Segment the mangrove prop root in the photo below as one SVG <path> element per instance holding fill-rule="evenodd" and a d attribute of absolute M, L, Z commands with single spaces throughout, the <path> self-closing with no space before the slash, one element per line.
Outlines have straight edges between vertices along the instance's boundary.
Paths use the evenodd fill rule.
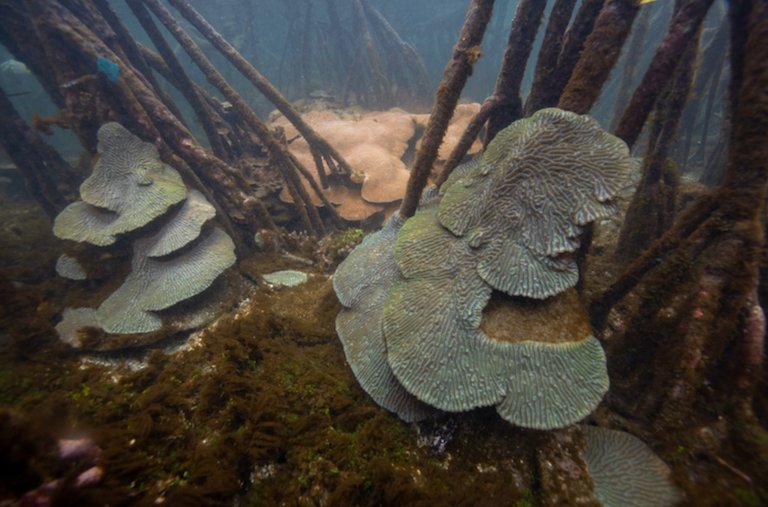
<path fill-rule="evenodd" d="M 313 177 L 294 155 L 288 151 L 288 156 L 294 166 L 312 188 L 315 193 L 321 200 L 324 206 L 329 212 L 333 221 L 337 225 L 341 224 L 339 216 L 335 213 L 335 206 L 333 206 L 322 191 Z"/>
<path fill-rule="evenodd" d="M 333 37 L 334 49 L 332 66 L 334 71 L 335 80 L 340 89 L 344 87 L 344 78 L 346 62 L 351 61 L 347 51 L 348 48 L 341 37 Z M 336 0 L 326 0 L 326 7 L 329 23 L 329 31 L 338 34 L 343 33 L 343 26 L 340 19 L 336 5 Z"/>
<path fill-rule="evenodd" d="M 717 384 L 716 392 L 725 394 L 720 402 L 730 407 L 742 407 L 751 400 L 753 387 L 739 376 L 722 372 L 728 369 L 728 357 L 736 357 L 737 366 L 730 366 L 731 373 L 753 367 L 764 359 L 755 357 L 755 350 L 763 343 L 753 335 L 763 324 L 749 320 L 764 243 L 762 218 L 768 185 L 768 148 L 762 140 L 768 127 L 768 48 L 764 43 L 768 34 L 768 4 L 734 1 L 731 5 L 732 24 L 745 28 L 732 34 L 732 108 L 733 124 L 725 183 L 681 216 L 670 230 L 641 255 L 607 292 L 637 286 L 653 297 L 643 298 L 641 311 L 629 316 L 631 322 L 640 323 L 659 336 L 649 337 L 634 325 L 628 325 L 629 335 L 612 340 L 608 353 L 621 363 L 634 365 L 633 370 L 645 370 L 645 381 L 630 380 L 623 397 L 646 401 L 637 405 L 644 417 L 651 417 L 660 410 L 666 422 L 674 423 L 687 407 L 692 407 L 705 382 L 710 379 Z M 632 350 L 644 352 L 645 358 L 626 357 Z M 693 354 L 674 352 L 682 346 L 695 349 Z M 593 321 L 598 320 L 594 302 L 591 307 Z M 619 386 L 628 375 L 619 369 L 620 379 Z M 642 387 L 649 382 L 656 391 L 650 392 Z M 648 271 L 654 264 L 661 264 L 655 271 Z M 655 393 L 660 401 L 648 401 Z M 660 377 L 648 379 L 649 373 Z"/>
<path fill-rule="evenodd" d="M 718 325 L 717 318 L 718 306 L 726 288 L 724 277 L 705 272 L 698 275 L 692 291 L 693 297 L 680 308 L 681 317 L 673 339 L 653 345 L 667 349 L 663 353 L 655 356 L 667 361 L 670 356 L 676 357 L 676 368 L 668 368 L 669 364 L 657 364 L 661 369 L 653 372 L 653 378 L 647 390 L 649 394 L 641 398 L 641 411 L 648 419 L 650 414 L 658 413 L 663 419 L 674 420 L 692 407 L 698 390 L 702 385 L 705 375 L 710 374 L 715 362 L 721 356 L 724 343 L 718 343 L 720 351 L 711 350 L 713 343 L 705 343 L 705 339 Z M 732 334 L 736 329 L 732 325 L 726 336 Z M 658 393 L 668 393 L 660 397 Z M 700 357 L 704 351 L 706 356 Z"/>
<path fill-rule="evenodd" d="M 235 125 L 231 125 L 218 113 L 221 108 L 221 103 L 210 95 L 206 90 L 196 83 L 192 82 L 194 89 L 197 94 L 206 104 L 211 120 L 221 132 L 229 131 L 230 135 L 226 136 L 229 147 L 228 150 L 234 154 L 241 155 L 248 153 L 252 154 L 260 151 L 260 147 L 256 146 L 252 141 L 248 135 L 237 135 L 240 133 Z M 180 90 L 181 86 L 177 75 L 172 72 L 160 55 L 139 43 L 138 46 L 142 54 L 148 65 L 176 88 Z M 240 117 L 234 117 L 234 121 Z"/>
<path fill-rule="evenodd" d="M 681 129 L 680 154 L 681 172 L 685 174 L 693 140 L 696 133 L 696 121 L 700 111 L 712 111 L 708 108 L 714 105 L 722 66 L 727 54 L 723 49 L 727 47 L 728 23 L 723 20 L 707 46 L 702 48 L 700 52 L 699 63 L 690 99 L 687 104 Z M 706 145 L 706 138 L 707 124 L 709 120 L 708 113 L 705 112 L 700 122 L 701 128 L 698 132 L 703 132 L 702 147 Z"/>
<path fill-rule="evenodd" d="M 750 217 L 755 213 L 760 213 L 765 202 L 766 186 L 768 179 L 768 143 L 764 142 L 768 126 L 768 47 L 764 42 L 768 37 L 768 6 L 763 2 L 750 2 L 738 1 L 731 4 L 732 15 L 731 26 L 746 26 L 747 30 L 731 30 L 732 59 L 731 100 L 733 111 L 728 164 L 726 170 L 724 187 L 732 190 L 736 196 L 743 195 L 741 199 L 736 198 L 727 201 L 729 212 L 735 216 Z M 739 8 L 743 9 L 750 6 L 747 19 L 738 19 Z"/>
<path fill-rule="evenodd" d="M 615 132 L 616 136 L 623 139 L 631 148 L 637 140 L 647 117 L 654 104 L 671 77 L 682 52 L 689 42 L 692 35 L 696 33 L 704 18 L 713 0 L 688 0 L 678 11 L 674 17 L 667 34 L 657 49 L 651 62 L 623 115 Z"/>
<path fill-rule="evenodd" d="M 480 109 L 470 122 L 459 141 L 452 151 L 442 171 L 435 180 L 438 187 L 446 180 L 450 173 L 462 160 L 487 121 L 488 131 L 485 141 L 486 146 L 494 134 L 492 124 L 502 128 L 520 117 L 522 106 L 519 92 L 525 66 L 544 10 L 544 4 L 540 2 L 523 1 L 518 6 L 511 27 L 501 66 L 493 94 L 485 99 Z"/>
<path fill-rule="evenodd" d="M 553 7 L 548 20 L 542 46 L 538 53 L 534 77 L 530 92 L 526 100 L 524 108 L 524 116 L 529 116 L 539 109 L 556 105 L 559 99 L 560 90 L 553 90 L 554 78 L 557 71 L 558 60 L 562 47 L 563 40 L 575 5 L 575 0 L 557 0 Z"/>
<path fill-rule="evenodd" d="M 406 220 L 415 213 L 422 191 L 426 184 L 439 147 L 462 90 L 473 68 L 482 39 L 493 9 L 494 0 L 472 0 L 451 57 L 444 71 L 444 75 L 438 88 L 433 108 L 422 138 L 422 142 L 416 156 L 416 160 L 408 182 L 405 195 L 399 211 L 401 217 Z"/>
<path fill-rule="evenodd" d="M 358 103 L 369 108 L 376 107 L 380 108 L 390 106 L 393 100 L 388 81 L 380 67 L 378 52 L 373 45 L 373 41 L 368 26 L 368 19 L 362 4 L 359 0 L 352 0 L 351 5 L 354 18 L 354 43 L 355 51 L 352 65 L 347 72 L 348 76 L 344 84 L 343 99 L 346 104 L 350 94 L 354 92 Z"/>
<path fill-rule="evenodd" d="M 208 108 L 198 93 L 190 79 L 148 12 L 140 0 L 127 0 L 128 5 L 151 40 L 164 62 L 168 66 L 170 73 L 174 78 L 177 88 L 182 94 L 192 107 L 201 123 L 212 150 L 217 157 L 225 161 L 231 161 L 232 158 L 224 147 Z"/>
<path fill-rule="evenodd" d="M 380 55 L 374 45 L 373 38 L 370 32 L 368 18 L 365 10 L 363 6 L 363 0 L 352 0 L 352 5 L 361 41 L 361 47 L 365 49 L 365 53 L 367 57 L 368 65 L 372 74 L 370 84 L 374 92 L 376 102 L 379 106 L 384 105 L 389 105 L 394 103 L 394 99 L 391 93 L 391 86 L 388 78 L 382 67 Z"/>
<path fill-rule="evenodd" d="M 442 185 L 455 167 L 459 165 L 485 124 L 488 118 L 498 103 L 495 96 L 486 98 L 477 114 L 472 119 L 463 133 L 459 141 L 452 150 L 441 172 L 436 179 L 435 183 L 438 187 Z"/>
<path fill-rule="evenodd" d="M 646 36 L 650 22 L 650 9 L 642 9 L 639 13 L 634 25 L 632 36 L 628 47 L 620 83 L 618 89 L 616 100 L 614 104 L 614 112 L 611 124 L 611 131 L 615 131 L 620 120 L 624 105 L 628 103 L 631 97 L 630 94 L 636 78 L 636 70 L 645 46 Z"/>
<path fill-rule="evenodd" d="M 325 160 L 332 172 L 348 176 L 353 174 L 353 170 L 339 153 L 305 122 L 298 113 L 274 86 L 208 23 L 197 11 L 192 8 L 186 0 L 170 0 L 171 4 L 237 68 L 296 128 L 306 140 L 316 161 Z M 324 188 L 329 186 L 322 163 L 318 163 L 317 170 Z"/>
<path fill-rule="evenodd" d="M 310 218 L 309 211 L 310 204 L 302 198 L 298 188 L 303 188 L 295 173 L 291 171 L 289 167 L 284 164 L 276 164 L 283 177 L 287 190 L 293 201 L 299 214 L 301 220 L 304 227 L 310 234 L 314 234 L 314 229 L 312 221 Z"/>
<path fill-rule="evenodd" d="M 702 53 L 701 76 L 697 76 L 696 97 L 707 97 L 706 105 L 702 119 L 702 127 L 700 139 L 700 160 L 706 160 L 706 149 L 712 113 L 721 83 L 721 77 L 727 54 L 718 48 L 726 47 L 728 34 L 728 22 L 722 22 L 716 35 L 707 48 Z M 690 133 L 687 141 L 688 145 L 693 134 Z M 707 72 L 702 71 L 706 68 Z"/>
<path fill-rule="evenodd" d="M 68 185 L 68 190 L 73 193 L 76 188 L 76 178 L 73 170 L 57 151 L 45 143 L 35 131 L 31 129 L 19 115 L 4 92 L 0 91 L 0 145 L 13 161 L 23 178 L 29 194 L 37 201 L 48 216 L 52 219 L 67 205 L 67 200 L 58 189 L 54 178 L 58 178 Z"/>
<path fill-rule="evenodd" d="M 535 37 L 541 23 L 546 3 L 538 0 L 521 0 L 517 7 L 510 29 L 505 50 L 493 94 L 497 102 L 489 115 L 485 140 L 486 147 L 497 133 L 508 125 L 522 116 L 522 103 L 520 95 L 520 88 L 528 58 L 530 54 Z"/>
<path fill-rule="evenodd" d="M 221 104 L 218 100 L 213 98 L 204 88 L 193 81 L 192 86 L 199 97 L 205 104 L 206 108 L 211 120 L 219 132 L 229 132 L 231 135 L 222 134 L 222 143 L 226 152 L 231 154 L 230 157 L 234 159 L 237 156 L 250 152 L 245 146 L 250 146 L 251 143 L 245 141 L 243 138 L 236 136 L 233 127 L 218 113 L 221 108 Z M 159 74 L 175 88 L 178 90 L 182 87 L 176 74 L 173 73 L 161 56 L 140 43 L 137 43 L 140 52 L 149 67 Z M 252 152 L 257 150 L 249 150 Z"/>
<path fill-rule="evenodd" d="M 552 104 L 557 104 L 577 64 L 586 40 L 592 31 L 598 15 L 603 5 L 603 0 L 584 0 L 574 17 L 573 23 L 565 34 L 557 61 L 557 69 L 548 83 L 543 83 L 543 87 L 548 91 L 541 94 L 546 97 L 551 97 L 555 99 Z"/>
<path fill-rule="evenodd" d="M 643 280 L 640 308 L 632 314 L 624 336 L 612 337 L 607 352 L 612 364 L 610 371 L 615 398 L 628 407 L 634 417 L 654 423 L 657 428 L 675 427 L 690 417 L 707 383 L 712 383 L 719 397 L 716 401 L 730 405 L 736 401 L 737 375 L 724 374 L 728 359 L 743 341 L 742 316 L 754 289 L 757 272 L 760 230 L 756 222 L 735 224 L 735 229 L 725 232 L 718 230 L 717 222 L 723 218 L 716 215 L 680 246 L 669 260 Z"/>
<path fill-rule="evenodd" d="M 724 169 L 727 156 L 727 136 L 726 132 L 730 129 L 730 120 L 725 114 L 720 121 L 722 134 L 718 137 L 717 141 L 710 154 L 704 162 L 704 168 L 699 178 L 700 182 L 709 186 L 713 186 L 721 184 L 724 177 Z"/>
<path fill-rule="evenodd" d="M 402 39 L 381 12 L 366 1 L 363 5 L 372 25 L 377 31 L 384 45 L 391 50 L 392 55 L 400 56 L 389 58 L 395 67 L 392 69 L 409 88 L 411 97 L 418 105 L 428 99 L 430 93 L 428 73 L 423 61 L 413 47 Z"/>
<path fill-rule="evenodd" d="M 647 151 L 643 164 L 643 172 L 640 183 L 631 200 L 618 242 L 617 253 L 622 256 L 629 257 L 635 252 L 643 251 L 653 241 L 669 228 L 674 218 L 679 182 L 679 175 L 675 166 L 667 156 L 678 129 L 684 107 L 690 92 L 701 30 L 698 29 L 696 37 L 692 38 L 681 56 L 673 78 L 664 97 L 657 106 L 656 119 L 652 128 Z"/>
<path fill-rule="evenodd" d="M 616 280 L 590 303 L 589 312 L 593 329 L 599 333 L 604 327 L 608 314 L 615 304 L 625 296 L 639 283 L 646 274 L 661 263 L 682 241 L 693 233 L 695 229 L 703 223 L 716 208 L 716 195 L 710 194 L 696 205 L 692 206 L 678 218 L 670 229 L 626 267 Z"/>
<path fill-rule="evenodd" d="M 65 107 L 64 98 L 56 80 L 54 66 L 50 64 L 46 55 L 46 49 L 32 23 L 26 3 L 15 0 L 0 0 L 0 43 L 12 53 L 15 59 L 25 62 L 25 64 L 37 78 L 43 88 L 57 107 L 61 109 Z"/>
<path fill-rule="evenodd" d="M 141 52 L 136 41 L 130 34 L 112 8 L 106 0 L 92 0 L 94 5 L 107 23 L 112 29 L 127 58 L 131 63 L 148 81 L 157 95 L 182 123 L 185 123 L 182 115 L 176 104 L 173 100 L 158 83 L 150 69 Z"/>
<path fill-rule="evenodd" d="M 581 55 L 560 98 L 558 107 L 579 114 L 587 114 L 598 98 L 603 86 L 618 58 L 624 42 L 630 30 L 638 9 L 637 0 L 607 0 L 594 23 L 593 30 L 585 41 Z"/>
<path fill-rule="evenodd" d="M 275 129 L 275 135 L 280 143 L 284 148 L 288 158 L 291 163 L 287 168 L 291 172 L 289 176 L 293 181 L 294 185 L 300 185 L 296 190 L 300 193 L 304 192 L 302 199 L 307 209 L 308 216 L 311 220 L 310 223 L 314 224 L 316 229 L 322 234 L 324 234 L 324 227 L 317 211 L 311 202 L 300 180 L 296 175 L 296 171 L 301 174 L 320 198 L 324 206 L 330 213 L 334 224 L 338 226 L 341 222 L 335 211 L 335 207 L 330 203 L 319 187 L 316 181 L 307 170 L 293 154 L 287 150 L 287 144 L 283 129 L 279 127 Z M 290 170 L 295 167 L 295 171 Z"/>
<path fill-rule="evenodd" d="M 768 87 L 768 48 L 765 43 L 768 38 L 768 6 L 763 2 L 753 2 L 738 0 L 730 3 L 730 26 L 747 27 L 743 30 L 731 30 L 731 43 L 732 53 L 731 104 L 734 109 L 730 143 L 729 162 L 726 172 L 724 185 L 738 192 L 735 197 L 744 195 L 744 199 L 732 203 L 730 212 L 735 216 L 749 216 L 750 211 L 765 219 L 766 215 L 765 203 L 768 178 L 768 147 L 764 141 L 768 125 L 768 98 L 765 92 Z M 732 412 L 735 422 L 731 433 L 742 449 L 746 450 L 756 457 L 755 470 L 766 470 L 768 466 L 768 448 L 765 429 L 759 424 L 752 410 L 752 405 L 757 374 L 750 380 L 750 374 L 736 377 L 737 384 L 736 399 Z M 749 312 L 745 322 L 755 328 L 742 333 L 740 358 L 732 368 L 731 372 L 758 368 L 756 364 L 764 361 L 764 333 L 760 332 L 761 322 L 750 322 Z M 762 222 L 759 233 L 764 233 L 766 224 Z M 761 236 L 760 246 L 764 247 L 765 236 Z M 754 293 L 747 299 L 754 302 Z"/>
<path fill-rule="evenodd" d="M 92 65 L 87 65 L 94 60 L 84 59 L 80 60 L 72 57 L 69 47 L 59 43 L 56 38 L 56 29 L 46 29 L 49 24 L 52 28 L 54 23 L 49 23 L 48 18 L 64 14 L 72 16 L 65 8 L 57 4 L 51 6 L 50 11 L 45 6 L 35 1 L 26 3 L 31 23 L 30 29 L 37 35 L 36 43 L 45 48 L 42 65 L 47 66 L 49 70 L 38 77 L 52 78 L 57 95 L 62 98 L 62 117 L 66 118 L 66 123 L 75 134 L 84 148 L 91 153 L 96 152 L 96 133 L 100 125 L 109 120 L 110 107 L 108 94 L 103 93 L 102 83 L 90 81 L 78 86 L 66 87 L 62 85 L 74 82 L 80 77 L 92 72 Z M 89 31 L 90 37 L 96 37 Z"/>
<path fill-rule="evenodd" d="M 37 25 L 39 31 L 49 33 L 65 47 L 74 61 L 93 62 L 99 56 L 104 56 L 119 65 L 121 69 L 120 80 L 108 88 L 106 95 L 113 103 L 111 111 L 122 122 L 142 137 L 154 142 L 164 160 L 180 171 L 186 180 L 203 193 L 219 212 L 222 223 L 235 241 L 242 246 L 242 237 L 235 232 L 230 220 L 236 220 L 254 232 L 257 228 L 249 208 L 243 204 L 247 196 L 243 192 L 247 187 L 240 173 L 200 147 L 189 132 L 157 97 L 146 82 L 131 65 L 121 59 L 108 48 L 74 16 L 56 2 L 47 2 L 43 5 L 34 5 L 38 10 Z M 31 0 L 29 4 L 33 6 L 37 0 Z M 216 191 L 216 199 L 211 191 Z"/>
<path fill-rule="evenodd" d="M 143 80 L 145 84 L 177 118 L 182 119 L 180 112 L 173 101 L 157 84 L 152 73 L 148 69 L 140 54 L 131 50 L 135 45 L 135 43 L 109 5 L 103 2 L 99 4 L 86 0 L 61 0 L 62 5 L 66 8 L 113 52 L 126 64 L 130 63 L 135 70 L 138 77 Z M 77 85 L 73 91 L 77 92 Z"/>
<path fill-rule="evenodd" d="M 204 74 L 209 82 L 219 90 L 234 107 L 237 112 L 258 137 L 267 150 L 271 161 L 281 169 L 281 173 L 286 181 L 292 177 L 293 171 L 284 169 L 293 165 L 285 150 L 274 137 L 268 128 L 239 94 L 228 83 L 215 67 L 210 62 L 197 45 L 165 8 L 155 0 L 142 0 L 145 4 L 177 40 Z M 296 191 L 302 201 L 297 203 L 297 209 L 304 205 L 309 208 L 314 209 L 303 185 L 299 184 Z M 310 227 L 309 232 L 314 234 L 319 232 Z"/>
<path fill-rule="evenodd" d="M 766 323 L 765 313 L 759 301 L 757 286 L 759 286 L 755 278 L 754 289 L 747 299 L 744 309 L 744 319 L 740 334 L 741 339 L 735 360 L 731 369 L 736 379 L 735 388 L 737 396 L 745 400 L 750 400 L 757 391 L 764 367 Z"/>

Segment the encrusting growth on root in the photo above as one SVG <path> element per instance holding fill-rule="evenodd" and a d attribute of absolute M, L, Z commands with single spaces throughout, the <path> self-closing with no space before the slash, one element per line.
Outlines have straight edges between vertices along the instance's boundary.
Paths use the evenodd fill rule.
<path fill-rule="evenodd" d="M 473 0 L 470 5 L 457 42 L 453 50 L 452 56 L 444 71 L 444 76 L 437 91 L 434 105 L 417 154 L 416 159 L 399 212 L 402 218 L 413 216 L 437 155 L 438 149 L 462 90 L 473 68 L 476 58 L 472 56 L 481 43 L 493 8 L 494 0 Z"/>

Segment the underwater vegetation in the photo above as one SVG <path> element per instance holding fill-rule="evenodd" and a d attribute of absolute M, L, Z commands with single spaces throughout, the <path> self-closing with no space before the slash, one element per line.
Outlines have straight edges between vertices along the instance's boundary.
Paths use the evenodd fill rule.
<path fill-rule="evenodd" d="M 0 143 L 8 160 L 0 168 L 0 503 L 11 505 L 760 505 L 768 503 L 768 380 L 765 365 L 765 201 L 768 190 L 768 7 L 762 0 L 643 2 L 632 0 L 447 0 L 441 3 L 380 1 L 0 0 Z M 61 133 L 70 134 L 68 151 L 58 146 Z"/>

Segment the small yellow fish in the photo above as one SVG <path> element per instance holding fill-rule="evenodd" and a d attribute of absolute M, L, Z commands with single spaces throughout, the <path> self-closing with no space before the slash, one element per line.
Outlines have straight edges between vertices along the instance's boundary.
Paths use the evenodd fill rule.
<path fill-rule="evenodd" d="M 637 5 L 638 3 L 638 6 L 654 2 L 656 0 L 638 0 Z"/>

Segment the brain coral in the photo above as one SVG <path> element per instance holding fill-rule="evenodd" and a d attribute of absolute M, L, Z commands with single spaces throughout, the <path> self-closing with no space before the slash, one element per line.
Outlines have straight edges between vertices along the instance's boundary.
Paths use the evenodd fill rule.
<path fill-rule="evenodd" d="M 56 218 L 54 225 L 54 234 L 59 238 L 88 242 L 101 247 L 115 243 L 116 235 L 137 229 L 166 213 L 171 206 L 186 199 L 187 190 L 178 172 L 161 161 L 157 150 L 151 143 L 143 142 L 118 123 L 104 124 L 98 131 L 99 142 L 97 148 L 100 157 L 91 176 L 84 181 L 80 188 L 81 199 L 64 209 Z"/>
<path fill-rule="evenodd" d="M 510 126 L 496 137 L 481 160 L 458 168 L 442 187 L 441 196 L 428 202 L 402 226 L 395 240 L 380 243 L 379 249 L 391 248 L 393 262 L 382 272 L 379 258 L 388 258 L 389 252 L 351 254 L 334 275 L 345 283 L 334 284 L 344 307 L 336 323 L 346 350 L 361 346 L 359 333 L 349 331 L 369 324 L 375 332 L 366 334 L 367 347 L 383 350 L 392 373 L 406 391 L 424 403 L 450 412 L 494 404 L 502 417 L 519 426 L 547 429 L 571 425 L 592 411 L 609 387 L 604 354 L 599 342 L 592 336 L 585 312 L 575 296 L 566 292 L 579 278 L 572 252 L 577 248 L 581 226 L 614 210 L 611 200 L 628 182 L 630 166 L 625 144 L 602 131 L 593 119 L 549 108 Z M 373 277 L 379 290 L 375 295 L 361 289 Z M 358 299 L 375 296 L 375 302 L 366 307 Z M 500 300 L 510 318 L 495 310 Z M 508 296 L 491 298 L 494 290 L 505 292 Z M 354 371 L 356 359 L 347 354 Z"/>
<path fill-rule="evenodd" d="M 381 406 L 396 413 L 402 419 L 408 422 L 422 419 L 431 413 L 431 409 L 404 389 L 394 376 L 388 363 L 382 331 L 382 310 L 393 283 L 399 276 L 392 254 L 392 246 L 403 223 L 395 213 L 385 224 L 381 230 L 368 236 L 345 260 L 345 269 L 337 271 L 333 278 L 333 286 L 344 307 L 336 319 L 336 329 L 344 347 L 345 354 L 356 377 L 365 391 Z"/>
<path fill-rule="evenodd" d="M 642 441 L 628 433 L 594 426 L 584 426 L 586 437 L 585 460 L 595 484 L 595 496 L 607 507 L 663 507 L 677 504 L 680 500 L 679 492 L 670 479 L 670 471 L 666 464 Z"/>
<path fill-rule="evenodd" d="M 112 244 L 118 234 L 135 231 L 130 238 L 133 248 L 131 271 L 120 286 L 96 308 L 67 309 L 58 328 L 61 338 L 74 346 L 79 346 L 78 331 L 84 327 L 96 327 L 113 334 L 147 333 L 161 328 L 162 320 L 158 312 L 167 309 L 204 291 L 225 270 L 235 263 L 234 243 L 226 233 L 217 227 L 204 227 L 215 215 L 215 209 L 199 191 L 186 189 L 177 171 L 162 163 L 153 145 L 142 141 L 117 123 L 107 123 L 100 128 L 98 149 L 101 156 L 92 174 L 80 187 L 82 199 L 65 209 L 56 219 L 53 231 L 61 238 L 89 242 L 100 246 Z M 188 323 L 199 326 L 205 310 L 196 315 L 188 315 Z M 59 263 L 62 270 L 67 267 L 67 259 L 63 256 Z M 152 228 L 140 229 L 153 221 Z M 183 201 L 180 206 L 170 207 Z"/>
<path fill-rule="evenodd" d="M 576 250 L 582 226 L 596 219 L 610 216 L 615 210 L 611 200 L 629 181 L 631 164 L 626 143 L 607 133 L 593 119 L 556 109 L 543 109 L 529 118 L 517 121 L 499 133 L 489 146 L 481 161 L 466 172 L 448 181 L 438 215 L 441 224 L 457 236 L 479 235 L 477 272 L 492 287 L 512 295 L 541 298 L 555 294 L 576 284 L 578 276 L 574 259 L 567 254 Z"/>

